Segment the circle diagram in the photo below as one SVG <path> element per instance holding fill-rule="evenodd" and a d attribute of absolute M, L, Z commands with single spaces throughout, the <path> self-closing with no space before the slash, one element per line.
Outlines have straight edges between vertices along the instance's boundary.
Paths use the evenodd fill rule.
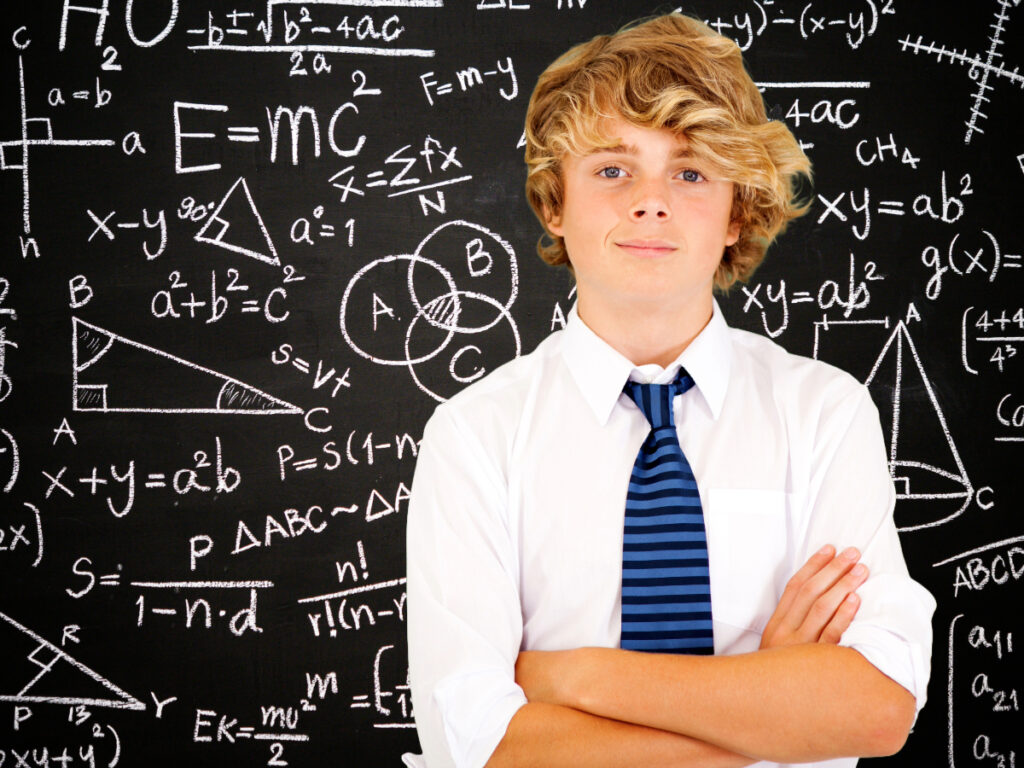
<path fill-rule="evenodd" d="M 432 230 L 410 254 L 386 255 L 365 265 L 351 278 L 343 294 L 339 314 L 341 333 L 355 353 L 380 365 L 406 366 L 418 388 L 441 402 L 501 363 L 520 355 L 521 347 L 518 329 L 509 311 L 518 294 L 518 273 L 516 257 L 510 244 L 483 226 L 456 219 Z"/>

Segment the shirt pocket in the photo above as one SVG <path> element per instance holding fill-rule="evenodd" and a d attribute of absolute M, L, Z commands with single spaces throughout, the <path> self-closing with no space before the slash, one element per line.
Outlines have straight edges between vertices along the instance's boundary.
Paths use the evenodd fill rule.
<path fill-rule="evenodd" d="M 713 619 L 760 634 L 771 616 L 791 571 L 788 548 L 792 498 L 790 494 L 780 491 L 754 489 L 709 489 L 705 514 L 709 556 Z"/>

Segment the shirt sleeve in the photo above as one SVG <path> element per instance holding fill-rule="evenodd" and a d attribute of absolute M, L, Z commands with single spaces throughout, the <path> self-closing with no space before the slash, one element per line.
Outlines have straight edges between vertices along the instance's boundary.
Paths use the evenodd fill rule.
<path fill-rule="evenodd" d="M 500 464 L 467 430 L 460 429 L 442 405 L 425 428 L 414 477 L 407 522 L 407 575 L 409 668 L 414 717 L 428 768 L 478 768 L 486 763 L 503 736 L 513 715 L 527 700 L 514 678 L 514 667 L 521 643 L 523 626 L 518 587 L 518 566 L 506 516 L 508 490 Z"/>
<path fill-rule="evenodd" d="M 828 435 L 829 418 L 822 418 L 825 431 L 815 449 L 809 497 L 808 532 L 802 539 L 803 551 L 797 553 L 796 564 L 801 565 L 823 544 L 832 544 L 839 549 L 854 545 L 862 551 L 861 561 L 870 568 L 869 579 L 857 590 L 862 602 L 853 622 L 842 637 L 840 645 L 854 648 L 878 669 L 915 695 L 918 712 L 925 702 L 930 670 L 932 636 L 931 620 L 936 604 L 932 595 L 909 575 L 893 518 L 895 492 L 889 470 L 877 409 L 863 386 L 847 399 L 854 402 L 836 413 L 852 414 L 852 419 Z"/>

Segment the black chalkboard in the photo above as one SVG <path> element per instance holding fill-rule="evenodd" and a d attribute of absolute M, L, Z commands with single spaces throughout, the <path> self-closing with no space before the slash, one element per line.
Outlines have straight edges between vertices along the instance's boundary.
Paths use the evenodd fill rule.
<path fill-rule="evenodd" d="M 533 253 L 540 230 L 523 199 L 522 120 L 538 72 L 568 46 L 665 6 L 604 0 L 275 0 L 241 3 L 109 0 L 46 0 L 5 7 L 0 28 L 0 233 L 0 647 L 0 765 L 392 765 L 417 744 L 408 694 L 404 615 L 404 523 L 418 440 L 435 404 L 559 328 L 572 302 L 568 274 L 545 267 Z M 930 699 L 896 765 L 1013 766 L 1019 750 L 1024 532 L 1018 500 L 1024 489 L 1024 273 L 1018 211 L 1024 190 L 1024 11 L 1017 0 L 948 4 L 901 0 L 710 0 L 685 7 L 740 43 L 772 114 L 790 125 L 815 164 L 813 205 L 774 248 L 753 280 L 721 300 L 729 321 L 847 369 L 869 384 L 881 411 L 900 499 L 895 510 L 910 570 L 938 598 Z M 464 295 L 457 332 L 433 325 L 452 289 Z"/>

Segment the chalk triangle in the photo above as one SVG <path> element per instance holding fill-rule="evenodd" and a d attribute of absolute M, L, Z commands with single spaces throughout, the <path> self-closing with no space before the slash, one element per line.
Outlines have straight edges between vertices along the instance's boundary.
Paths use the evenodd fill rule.
<path fill-rule="evenodd" d="M 259 213 L 244 177 L 239 177 L 195 236 L 195 240 L 211 244 L 276 266 L 281 264 L 268 231 Z"/>
<path fill-rule="evenodd" d="M 885 343 L 865 383 L 872 388 L 888 443 L 890 471 L 897 491 L 896 522 L 902 532 L 940 525 L 960 515 L 967 507 L 973 497 L 974 491 L 948 426 L 940 404 L 905 323 L 900 321 Z"/>
<path fill-rule="evenodd" d="M 229 413 L 255 415 L 278 414 L 302 414 L 302 409 L 243 382 L 182 358 L 130 339 L 73 317 L 72 322 L 73 398 L 72 407 L 76 411 L 179 413 Z"/>
<path fill-rule="evenodd" d="M 0 613 L 0 643 L 4 648 L 4 663 L 0 668 L 0 701 L 24 704 L 35 703 L 49 703 L 63 705 L 81 705 L 145 711 L 145 704 L 121 689 L 59 648 L 5 614 Z"/>

